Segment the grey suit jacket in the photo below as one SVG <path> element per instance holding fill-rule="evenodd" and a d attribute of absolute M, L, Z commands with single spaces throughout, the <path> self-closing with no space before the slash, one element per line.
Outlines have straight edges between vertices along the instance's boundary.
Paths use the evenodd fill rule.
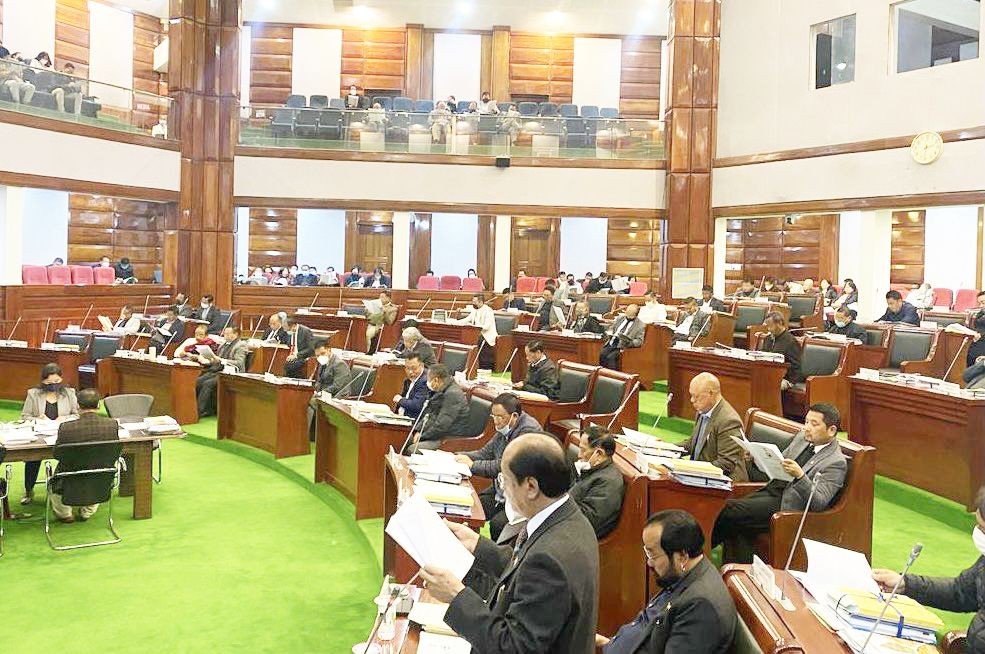
<path fill-rule="evenodd" d="M 324 366 L 319 366 L 316 372 L 316 390 L 321 391 L 327 391 L 334 396 L 344 389 L 349 385 L 352 377 L 351 370 L 348 365 L 337 356 L 331 356 L 328 364 Z"/>
<path fill-rule="evenodd" d="M 732 406 L 723 397 L 717 407 L 713 409 L 708 424 L 705 429 L 705 439 L 701 452 L 697 453 L 697 460 L 710 462 L 720 468 L 736 482 L 748 481 L 748 477 L 742 449 L 731 437 L 742 438 L 742 421 Z M 689 455 L 694 457 L 699 423 L 696 419 L 690 439 L 684 445 Z"/>
<path fill-rule="evenodd" d="M 809 510 L 815 512 L 827 509 L 844 484 L 847 473 L 847 460 L 841 450 L 839 443 L 835 440 L 813 455 L 803 468 L 805 475 L 799 479 L 789 483 L 783 492 L 781 502 L 781 511 L 803 511 L 810 495 L 812 481 L 816 479 L 816 488 Z M 805 439 L 801 431 L 782 453 L 785 458 L 796 459 L 808 447 L 812 447 Z"/>
<path fill-rule="evenodd" d="M 591 526 L 570 498 L 549 516 L 521 547 L 514 563 L 512 547 L 498 546 L 481 537 L 475 551 L 475 563 L 465 581 L 489 575 L 498 578 L 485 600 L 472 588 L 468 586 L 453 599 L 445 615 L 444 621 L 471 644 L 475 652 L 483 654 L 593 654 L 598 610 L 598 544 Z"/>
<path fill-rule="evenodd" d="M 437 363 L 437 361 L 434 350 L 429 341 L 425 340 L 420 340 L 412 348 L 403 350 L 402 355 L 405 358 L 412 354 L 417 354 L 420 358 L 425 367 L 429 367 Z"/>
<path fill-rule="evenodd" d="M 41 388 L 29 388 L 22 410 L 22 419 L 40 418 L 45 416 L 45 393 Z M 64 388 L 58 397 L 58 416 L 78 415 L 79 411 L 75 388 Z"/>
<path fill-rule="evenodd" d="M 236 368 L 237 372 L 245 372 L 247 367 L 247 358 L 249 351 L 247 344 L 241 339 L 228 342 L 219 347 L 217 354 L 221 359 L 232 362 L 231 364 Z"/>
<path fill-rule="evenodd" d="M 644 338 L 646 325 L 637 318 L 633 320 L 628 329 L 620 340 L 619 345 L 620 349 L 629 348 L 637 348 L 641 346 Z M 626 316 L 619 316 L 614 322 L 611 330 L 611 334 L 615 334 L 620 330 L 627 319 Z"/>

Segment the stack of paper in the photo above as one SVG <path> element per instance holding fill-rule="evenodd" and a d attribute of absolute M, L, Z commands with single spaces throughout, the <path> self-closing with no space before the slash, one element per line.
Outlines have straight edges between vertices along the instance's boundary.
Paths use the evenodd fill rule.
<path fill-rule="evenodd" d="M 467 654 L 472 651 L 468 642 L 463 639 L 458 637 L 425 632 L 421 634 L 417 650 L 418 654 Z"/>
<path fill-rule="evenodd" d="M 422 494 L 416 493 L 409 496 L 398 508 L 387 523 L 385 530 L 396 542 L 420 567 L 431 566 L 447 569 L 460 581 L 474 564 L 474 557 L 461 543 L 444 523 L 436 511 Z"/>
<path fill-rule="evenodd" d="M 429 503 L 438 511 L 445 514 L 464 516 L 471 515 L 473 503 L 472 491 L 470 487 L 420 479 L 416 479 L 414 483 L 414 492 L 424 496 Z"/>
<path fill-rule="evenodd" d="M 36 441 L 36 436 L 31 429 L 13 429 L 9 430 L 0 431 L 0 444 L 7 446 L 25 445 Z"/>
<path fill-rule="evenodd" d="M 731 479 L 725 475 L 723 470 L 709 462 L 683 459 L 675 459 L 663 456 L 644 456 L 651 468 L 663 467 L 669 469 L 673 478 L 684 485 L 700 487 L 706 487 L 722 489 L 731 489 L 732 483 Z"/>
<path fill-rule="evenodd" d="M 828 602 L 833 605 L 841 618 L 855 629 L 869 632 L 873 627 L 885 607 L 885 614 L 876 631 L 880 634 L 895 636 L 932 644 L 936 643 L 936 631 L 944 628 L 944 621 L 911 598 L 898 595 L 887 608 L 885 605 L 887 597 L 869 592 L 843 587 L 837 587 L 828 591 Z"/>
<path fill-rule="evenodd" d="M 623 434 L 616 437 L 616 440 L 634 451 L 657 456 L 672 458 L 678 458 L 686 451 L 683 447 L 663 441 L 655 436 L 652 436 L 623 426 Z"/>
<path fill-rule="evenodd" d="M 458 485 L 465 478 L 471 477 L 471 471 L 468 466 L 456 461 L 452 453 L 435 450 L 422 450 L 409 457 L 409 465 L 414 472 L 417 479 L 435 482 L 441 482 Z"/>
<path fill-rule="evenodd" d="M 419 602 L 415 603 L 407 618 L 415 624 L 419 624 L 424 631 L 431 633 L 453 636 L 458 634 L 444 622 L 444 616 L 448 608 L 448 604 L 441 603 Z"/>
<path fill-rule="evenodd" d="M 181 427 L 173 417 L 169 416 L 156 416 L 146 418 L 144 422 L 147 430 L 150 434 L 172 434 L 181 432 Z"/>

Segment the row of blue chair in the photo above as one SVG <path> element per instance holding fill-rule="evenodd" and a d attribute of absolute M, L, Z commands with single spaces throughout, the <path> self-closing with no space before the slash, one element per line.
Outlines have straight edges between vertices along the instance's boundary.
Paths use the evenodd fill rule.
<path fill-rule="evenodd" d="M 549 102 L 520 102 L 517 106 L 520 115 L 526 117 L 538 116 L 543 117 L 570 117 L 614 119 L 620 116 L 617 108 L 588 105 L 578 106 L 570 103 L 560 104 Z M 428 113 L 434 109 L 435 102 L 431 100 L 415 100 L 405 97 L 374 96 L 371 104 L 379 103 L 385 111 L 416 113 Z M 312 95 L 309 100 L 304 95 L 294 94 L 288 97 L 285 107 L 297 109 L 305 108 L 318 109 L 346 109 L 345 98 L 329 98 L 325 95 Z M 459 100 L 455 109 L 459 112 L 465 112 L 472 101 Z"/>

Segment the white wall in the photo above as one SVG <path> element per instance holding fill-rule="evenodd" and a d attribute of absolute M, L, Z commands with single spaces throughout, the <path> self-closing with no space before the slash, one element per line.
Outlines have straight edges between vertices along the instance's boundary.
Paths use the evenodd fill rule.
<path fill-rule="evenodd" d="M 446 275 L 457 275 L 465 278 L 467 270 L 477 268 L 477 258 L 478 216 L 474 214 L 453 214 L 433 213 L 431 217 L 431 268 L 437 276 Z"/>
<path fill-rule="evenodd" d="M 562 217 L 560 225 L 560 270 L 573 273 L 580 277 L 582 270 L 605 270 L 607 259 L 607 218 Z"/>
<path fill-rule="evenodd" d="M 391 283 L 394 288 L 410 288 L 409 277 L 410 225 L 414 215 L 409 212 L 393 212 L 393 247 L 391 271 Z M 416 279 L 413 283 L 416 287 Z"/>
<path fill-rule="evenodd" d="M 24 221 L 28 227 L 22 235 L 22 254 L 24 263 L 34 265 L 49 265 L 57 256 L 68 262 L 68 244 L 69 198 L 67 192 L 53 190 L 30 188 L 22 188 L 22 206 Z"/>
<path fill-rule="evenodd" d="M 958 129 L 985 124 L 985 58 L 898 74 L 892 71 L 890 0 L 733 0 L 722 3 L 722 21 L 717 146 L 717 157 L 724 157 L 913 134 L 929 129 L 938 130 Z M 857 32 L 855 81 L 818 90 L 812 89 L 810 25 L 850 14 L 857 15 Z"/>
<path fill-rule="evenodd" d="M 622 54 L 622 39 L 591 38 L 575 37 L 574 42 L 573 65 L 573 91 L 572 102 L 577 105 L 593 105 L 601 107 L 619 107 Z"/>
<path fill-rule="evenodd" d="M 0 170 L 11 172 L 176 191 L 180 188 L 180 152 L 153 147 L 127 144 L 94 138 L 65 134 L 4 123 L 0 123 Z"/>
<path fill-rule="evenodd" d="M 102 104 L 125 108 L 132 106 L 133 68 L 133 15 L 129 12 L 90 0 L 89 5 L 89 80 L 90 78 L 89 94 L 97 96 Z"/>
<path fill-rule="evenodd" d="M 924 264 L 924 279 L 935 287 L 956 289 L 963 288 L 977 288 L 976 269 L 978 242 L 978 206 L 953 206 L 951 207 L 931 207 L 926 210 Z"/>
<path fill-rule="evenodd" d="M 340 97 L 342 54 L 342 29 L 294 28 L 293 33 L 292 93 L 304 95 L 308 98 L 312 95 L 325 95 L 331 98 Z"/>
<path fill-rule="evenodd" d="M 250 220 L 249 215 L 250 211 L 249 207 L 236 207 L 236 228 L 235 241 L 236 255 L 235 259 L 236 263 L 236 275 L 248 276 L 252 271 L 249 260 Z"/>
<path fill-rule="evenodd" d="M 0 284 L 18 284 L 22 283 L 21 268 L 23 261 L 22 253 L 23 237 L 23 188 L 0 186 Z"/>
<path fill-rule="evenodd" d="M 241 29 L 240 38 L 240 106 L 248 106 L 251 102 L 250 96 L 251 82 L 251 66 L 252 44 L 252 27 L 248 25 L 244 25 Z"/>
<path fill-rule="evenodd" d="M 338 272 L 345 269 L 345 234 L 346 222 L 345 211 L 320 209 L 299 209 L 297 213 L 297 261 L 299 266 L 306 264 L 316 266 L 321 273 L 327 266 L 333 266 Z"/>
<path fill-rule="evenodd" d="M 840 217 L 839 248 L 839 286 L 845 278 L 853 278 L 859 291 L 858 317 L 861 322 L 867 322 L 879 317 L 885 310 L 885 293 L 889 290 L 890 276 L 892 229 L 892 210 L 887 210 L 873 211 L 855 211 L 843 212 Z"/>
<path fill-rule="evenodd" d="M 510 285 L 511 273 L 512 215 L 497 215 L 495 226 L 495 241 L 494 286 L 493 291 L 498 292 Z"/>
<path fill-rule="evenodd" d="M 3 45 L 12 52 L 20 51 L 22 56 L 32 58 L 42 51 L 46 51 L 54 60 L 55 30 L 55 0 L 3 0 Z"/>
<path fill-rule="evenodd" d="M 438 33 L 434 35 L 433 62 L 433 81 L 434 97 L 443 99 L 453 94 L 458 100 L 471 100 L 478 101 L 480 97 L 481 38 L 479 34 Z"/>
<path fill-rule="evenodd" d="M 540 206 L 621 207 L 640 209 L 662 209 L 664 205 L 664 170 L 514 167 L 500 170 L 492 166 L 294 159 L 288 158 L 237 156 L 235 160 L 235 195 L 283 198 L 312 198 L 498 204 L 527 204 Z M 0 150 L 0 164 L 5 156 Z"/>

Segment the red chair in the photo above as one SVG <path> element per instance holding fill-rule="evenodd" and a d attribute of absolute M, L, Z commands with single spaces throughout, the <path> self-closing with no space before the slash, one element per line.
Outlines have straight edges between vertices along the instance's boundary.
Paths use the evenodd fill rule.
<path fill-rule="evenodd" d="M 479 292 L 484 291 L 484 283 L 482 279 L 477 277 L 467 277 L 462 279 L 462 291 Z"/>
<path fill-rule="evenodd" d="M 954 311 L 963 312 L 977 307 L 977 301 L 978 289 L 959 289 L 956 296 L 953 308 Z"/>
<path fill-rule="evenodd" d="M 648 289 L 648 284 L 645 282 L 630 282 L 629 287 L 629 296 L 641 296 L 645 295 Z"/>
<path fill-rule="evenodd" d="M 109 267 L 97 267 L 93 269 L 94 282 L 95 284 L 110 285 L 115 282 L 115 272 L 113 268 Z"/>
<path fill-rule="evenodd" d="M 454 275 L 444 275 L 440 277 L 440 290 L 461 290 L 462 286 L 462 278 Z"/>
<path fill-rule="evenodd" d="M 549 278 L 543 277 L 536 277 L 536 292 L 543 292 L 544 289 Z"/>
<path fill-rule="evenodd" d="M 47 273 L 48 279 L 48 284 L 69 285 L 72 283 L 72 277 L 70 267 L 63 265 L 53 265 L 48 267 Z"/>
<path fill-rule="evenodd" d="M 950 309 L 954 303 L 954 297 L 953 290 L 949 288 L 934 288 L 934 306 L 942 306 Z"/>
<path fill-rule="evenodd" d="M 90 285 L 94 283 L 94 277 L 93 270 L 90 266 L 76 265 L 69 266 L 71 273 L 71 283 L 75 284 Z"/>
<path fill-rule="evenodd" d="M 22 265 L 22 283 L 25 285 L 44 285 L 48 284 L 48 275 L 47 270 L 44 266 L 28 265 Z"/>
<path fill-rule="evenodd" d="M 428 290 L 430 291 L 439 290 L 440 287 L 439 278 L 435 276 L 423 275 L 418 278 L 417 287 L 418 290 Z"/>
<path fill-rule="evenodd" d="M 533 293 L 536 292 L 537 278 L 528 276 L 516 278 L 516 292 L 523 294 Z"/>

